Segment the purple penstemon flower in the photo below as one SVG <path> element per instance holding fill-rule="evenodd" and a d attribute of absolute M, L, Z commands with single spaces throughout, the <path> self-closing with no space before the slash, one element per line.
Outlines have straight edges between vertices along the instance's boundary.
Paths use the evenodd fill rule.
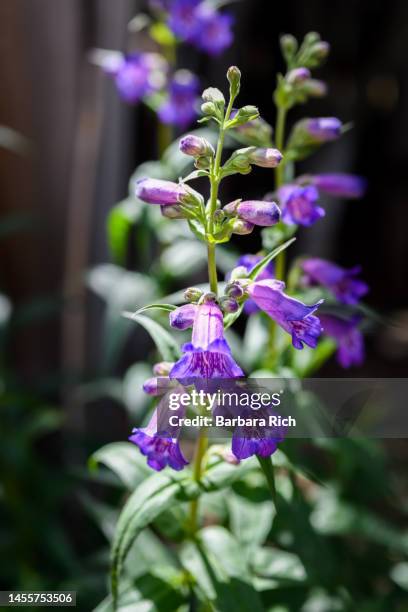
<path fill-rule="evenodd" d="M 342 123 L 337 117 L 321 117 L 319 118 L 315 118 L 305 119 L 302 126 L 305 131 L 312 140 L 316 142 L 327 142 L 338 139 L 341 134 L 342 128 Z"/>
<path fill-rule="evenodd" d="M 158 112 L 160 120 L 166 124 L 172 124 L 184 129 L 193 121 L 197 114 L 195 108 L 199 86 L 199 82 L 196 76 L 187 70 L 179 70 L 174 75 L 168 86 L 168 97 L 160 107 Z"/>
<path fill-rule="evenodd" d="M 278 197 L 281 205 L 282 215 L 282 221 L 289 225 L 297 225 L 310 226 L 325 215 L 324 209 L 317 204 L 319 195 L 315 186 L 307 186 L 303 187 L 295 184 L 289 184 L 281 187 L 278 191 Z"/>
<path fill-rule="evenodd" d="M 233 36 L 231 28 L 233 23 L 233 17 L 228 14 L 223 14 L 217 11 L 212 7 L 202 2 L 197 9 L 196 13 L 198 21 L 197 24 L 197 29 L 194 42 L 197 47 L 211 55 L 218 55 L 223 52 L 226 48 L 230 46 L 233 40 Z"/>
<path fill-rule="evenodd" d="M 197 10 L 202 0 L 173 0 L 169 6 L 168 25 L 175 35 L 182 40 L 192 42 L 197 33 L 198 25 L 198 21 Z"/>
<path fill-rule="evenodd" d="M 252 224 L 255 225 L 266 227 L 274 225 L 279 222 L 281 214 L 280 210 L 276 203 L 272 201 L 245 201 L 240 203 L 235 207 L 235 211 L 239 216 L 239 217 Z"/>
<path fill-rule="evenodd" d="M 110 59 L 108 54 L 103 61 L 103 65 L 105 72 L 113 76 L 120 96 L 124 101 L 134 104 L 138 102 L 147 95 L 163 87 L 165 83 L 167 68 L 167 63 L 163 57 L 155 53 L 136 53 L 125 55 L 116 54 L 113 52 Z"/>
<path fill-rule="evenodd" d="M 140 199 L 150 204 L 155 204 L 163 206 L 178 204 L 187 194 L 187 190 L 184 185 L 158 179 L 142 178 L 137 181 L 135 187 L 135 196 Z"/>
<path fill-rule="evenodd" d="M 282 281 L 266 279 L 252 284 L 247 289 L 249 296 L 253 299 L 260 309 L 264 311 L 292 336 L 292 344 L 297 349 L 303 349 L 303 345 L 306 344 L 312 348 L 316 347 L 318 338 L 322 330 L 320 323 L 319 318 L 313 314 L 324 300 L 321 300 L 314 304 L 309 306 L 294 298 L 287 296 L 283 291 L 286 285 Z"/>
<path fill-rule="evenodd" d="M 284 432 L 279 430 L 279 428 L 270 426 L 262 426 L 255 421 L 263 419 L 268 422 L 271 412 L 266 409 L 261 409 L 254 414 L 253 410 L 247 411 L 241 415 L 245 418 L 250 417 L 254 424 L 250 427 L 245 426 L 237 427 L 233 434 L 231 450 L 235 457 L 240 460 L 246 459 L 254 455 L 265 458 L 271 456 L 277 449 L 278 444 L 284 440 Z"/>
<path fill-rule="evenodd" d="M 170 372 L 169 376 L 179 380 L 195 378 L 233 378 L 243 376 L 243 372 L 233 358 L 228 344 L 224 337 L 223 315 L 215 301 L 210 300 L 201 304 L 194 306 L 195 312 L 191 342 L 183 346 L 183 355 Z M 171 313 L 170 324 L 177 318 L 177 310 Z M 188 313 L 186 318 L 191 321 Z M 178 323 L 175 327 L 180 328 Z"/>
<path fill-rule="evenodd" d="M 357 304 L 362 297 L 367 293 L 369 289 L 367 284 L 356 277 L 361 271 L 361 266 L 356 266 L 350 269 L 345 269 L 324 259 L 316 258 L 305 259 L 301 264 L 302 268 L 305 273 L 305 281 L 311 284 L 317 284 L 327 288 L 339 301 L 345 304 L 352 305 Z"/>
<path fill-rule="evenodd" d="M 320 316 L 324 334 L 334 339 L 337 345 L 337 360 L 342 367 L 347 369 L 353 366 L 358 366 L 363 363 L 365 354 L 364 345 L 364 340 L 363 335 L 358 327 L 361 320 L 361 315 L 355 315 L 350 319 L 345 319 L 332 315 L 325 314 Z"/>
<path fill-rule="evenodd" d="M 363 177 L 351 174 L 343 173 L 323 173 L 325 174 L 309 175 L 303 176 L 298 179 L 300 183 L 306 182 L 316 186 L 320 191 L 328 195 L 338 197 L 355 199 L 363 196 L 366 190 L 367 182 Z"/>
<path fill-rule="evenodd" d="M 148 425 L 144 428 L 137 428 L 133 429 L 132 434 L 129 438 L 130 441 L 138 446 L 142 454 L 147 457 L 147 464 L 156 471 L 160 471 L 168 466 L 175 470 L 179 471 L 183 469 L 188 463 L 183 455 L 178 442 L 179 428 L 171 427 L 168 424 L 168 399 L 164 397 L 154 412 Z M 183 417 L 186 409 L 182 407 L 178 409 L 178 416 Z M 165 425 L 165 429 L 161 429 L 161 420 Z"/>

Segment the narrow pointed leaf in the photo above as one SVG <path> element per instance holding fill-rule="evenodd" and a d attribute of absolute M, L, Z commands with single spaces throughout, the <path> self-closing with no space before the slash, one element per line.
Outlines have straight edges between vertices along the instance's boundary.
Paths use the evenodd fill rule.
<path fill-rule="evenodd" d="M 123 316 L 140 324 L 150 335 L 155 343 L 158 350 L 164 361 L 175 361 L 180 357 L 180 353 L 178 345 L 174 338 L 157 322 L 143 315 L 124 312 Z"/>

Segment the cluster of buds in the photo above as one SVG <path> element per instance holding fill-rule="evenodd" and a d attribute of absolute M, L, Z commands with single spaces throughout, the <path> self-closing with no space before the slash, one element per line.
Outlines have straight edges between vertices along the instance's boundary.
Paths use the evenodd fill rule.
<path fill-rule="evenodd" d="M 204 138 L 192 134 L 186 136 L 181 139 L 179 147 L 181 152 L 194 158 L 195 162 L 195 167 L 199 169 L 206 169 L 210 167 L 212 159 L 213 159 L 215 154 L 213 146 Z"/>
<path fill-rule="evenodd" d="M 300 47 L 295 37 L 287 33 L 281 37 L 280 42 L 282 53 L 287 63 L 289 69 L 300 67 L 310 68 L 319 68 L 328 56 L 330 49 L 329 43 L 323 41 L 318 33 L 314 32 L 309 32 L 305 37 Z"/>

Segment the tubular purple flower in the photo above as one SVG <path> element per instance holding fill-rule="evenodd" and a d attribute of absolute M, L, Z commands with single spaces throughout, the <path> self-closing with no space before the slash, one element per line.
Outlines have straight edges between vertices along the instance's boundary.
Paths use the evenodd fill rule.
<path fill-rule="evenodd" d="M 187 197 L 187 189 L 183 185 L 164 180 L 147 178 L 142 178 L 136 182 L 135 191 L 135 196 L 145 202 L 152 204 L 157 204 L 163 206 L 179 204 L 186 195 Z"/>
<path fill-rule="evenodd" d="M 169 313 L 169 320 L 171 327 L 181 330 L 187 329 L 193 326 L 197 308 L 197 306 L 193 304 L 186 304 Z"/>
<path fill-rule="evenodd" d="M 156 377 L 154 377 L 147 379 L 143 384 L 143 390 L 147 395 L 156 396 L 162 394 L 162 393 L 159 389 L 158 381 Z"/>
<path fill-rule="evenodd" d="M 303 345 L 306 344 L 312 348 L 316 347 L 318 338 L 322 330 L 319 319 L 313 314 L 323 301 L 322 300 L 310 306 L 305 305 L 302 302 L 283 293 L 285 285 L 282 281 L 274 280 L 262 280 L 249 286 L 247 290 L 250 296 L 255 302 L 259 308 L 265 312 L 281 326 L 286 331 L 292 336 L 292 344 L 297 349 L 303 349 Z"/>
<path fill-rule="evenodd" d="M 245 201 L 238 204 L 236 211 L 239 216 L 246 221 L 252 224 L 265 227 L 274 225 L 280 221 L 280 210 L 276 203 L 271 201 Z"/>
<path fill-rule="evenodd" d="M 353 198 L 361 198 L 364 194 L 366 190 L 367 182 L 363 177 L 344 173 L 324 173 L 326 174 L 310 175 L 304 177 L 306 180 L 316 186 L 322 192 L 332 196 L 355 199 Z M 302 181 L 302 177 L 299 178 L 300 182 Z"/>
<path fill-rule="evenodd" d="M 168 400 L 165 396 L 160 402 L 153 415 L 148 425 L 144 428 L 137 428 L 133 430 L 129 440 L 138 446 L 142 454 L 147 457 L 147 464 L 156 471 L 161 471 L 164 467 L 168 466 L 177 471 L 181 470 L 188 464 L 181 451 L 177 437 L 178 437 L 180 428 L 170 427 L 168 424 Z M 171 414 L 178 414 L 179 417 L 183 417 L 185 413 L 185 408 L 181 407 L 177 411 Z M 166 429 L 160 428 L 162 423 Z"/>
<path fill-rule="evenodd" d="M 241 369 L 233 359 L 230 348 L 224 337 L 223 315 L 218 305 L 213 301 L 208 301 L 195 307 L 195 315 L 191 342 L 183 346 L 183 357 L 175 364 L 170 373 L 170 378 L 181 380 L 188 380 L 192 378 L 235 378 L 245 375 Z"/>
<path fill-rule="evenodd" d="M 281 161 L 283 157 L 281 153 L 278 149 L 272 148 L 257 148 L 249 154 L 248 158 L 251 164 L 266 168 L 274 168 L 278 166 Z"/>
<path fill-rule="evenodd" d="M 181 139 L 179 147 L 181 152 L 185 154 L 196 158 L 204 156 L 209 156 L 214 155 L 214 150 L 211 144 L 205 139 L 192 134 L 186 136 Z"/>
<path fill-rule="evenodd" d="M 305 280 L 312 284 L 318 284 L 326 288 L 341 302 L 345 304 L 352 305 L 357 304 L 362 297 L 367 293 L 369 289 L 367 283 L 355 278 L 361 271 L 361 266 L 356 266 L 350 269 L 345 269 L 328 261 L 318 258 L 305 259 L 301 264 L 302 268 L 306 274 Z"/>
<path fill-rule="evenodd" d="M 342 123 L 338 118 L 332 117 L 323 117 L 319 118 L 304 119 L 303 127 L 311 139 L 316 143 L 320 142 L 322 143 L 335 140 L 340 137 L 342 128 Z"/>
<path fill-rule="evenodd" d="M 160 107 L 158 112 L 160 120 L 166 124 L 172 124 L 184 129 L 193 121 L 197 114 L 195 108 L 197 100 L 197 94 L 199 87 L 199 82 L 196 76 L 187 70 L 179 70 L 174 75 L 169 85 L 167 99 Z"/>
<path fill-rule="evenodd" d="M 169 6 L 170 11 L 168 18 L 168 25 L 175 35 L 181 39 L 187 41 L 192 42 L 196 35 L 198 26 L 197 9 L 201 1 L 202 0 L 173 0 Z"/>
<path fill-rule="evenodd" d="M 317 205 L 319 195 L 317 189 L 313 186 L 302 187 L 297 185 L 291 184 L 282 186 L 278 191 L 278 195 L 282 211 L 282 221 L 289 225 L 298 224 L 296 225 L 310 226 L 326 214 L 324 209 Z"/>
<path fill-rule="evenodd" d="M 265 458 L 271 456 L 277 449 L 278 443 L 282 442 L 284 438 L 280 437 L 273 438 L 259 430 L 259 428 L 254 427 L 254 431 L 240 431 L 234 432 L 232 439 L 232 444 L 231 449 L 234 456 L 239 460 L 243 460 L 255 455 Z"/>
<path fill-rule="evenodd" d="M 349 368 L 353 366 L 359 366 L 363 363 L 365 355 L 364 344 L 364 339 L 362 334 L 358 327 L 361 320 L 361 316 L 357 315 L 347 320 L 336 316 L 324 314 L 320 316 L 324 334 L 334 339 L 337 345 L 337 362 L 344 368 Z"/>
<path fill-rule="evenodd" d="M 150 88 L 149 81 L 149 69 L 141 60 L 141 56 L 137 55 L 126 57 L 121 66 L 117 71 L 115 75 L 115 81 L 120 97 L 125 101 L 129 103 L 137 103 L 148 93 Z"/>

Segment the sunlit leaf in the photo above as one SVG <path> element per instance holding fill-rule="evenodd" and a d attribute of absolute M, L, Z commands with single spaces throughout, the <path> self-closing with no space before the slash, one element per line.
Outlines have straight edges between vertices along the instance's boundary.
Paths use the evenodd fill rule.
<path fill-rule="evenodd" d="M 179 346 L 173 337 L 157 322 L 143 315 L 134 314 L 129 312 L 124 312 L 123 316 L 141 325 L 149 334 L 155 343 L 157 348 L 163 359 L 163 360 L 172 362 L 177 360 L 180 356 L 180 351 Z"/>

